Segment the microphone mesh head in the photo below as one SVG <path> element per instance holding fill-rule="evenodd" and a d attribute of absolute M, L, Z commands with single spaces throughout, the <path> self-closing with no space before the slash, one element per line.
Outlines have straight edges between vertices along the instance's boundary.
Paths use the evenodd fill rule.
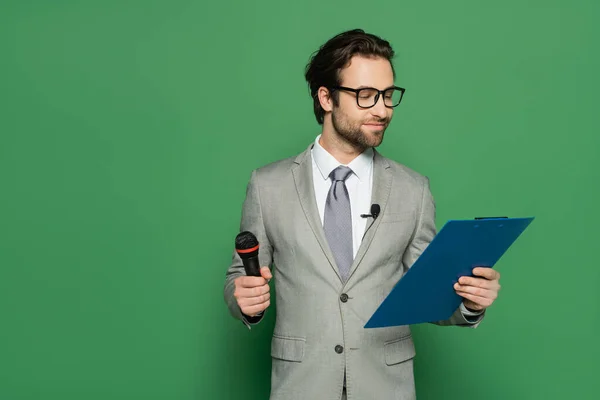
<path fill-rule="evenodd" d="M 259 245 L 258 241 L 254 234 L 248 231 L 240 232 L 236 237 L 235 244 L 236 249 L 241 250 L 250 249 Z"/>

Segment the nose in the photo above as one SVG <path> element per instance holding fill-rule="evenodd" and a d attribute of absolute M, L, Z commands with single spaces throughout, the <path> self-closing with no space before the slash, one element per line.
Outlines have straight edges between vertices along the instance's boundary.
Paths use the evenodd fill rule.
<path fill-rule="evenodd" d="M 385 107 L 384 100 L 383 96 L 379 96 L 376 103 L 371 109 L 371 114 L 381 119 L 383 119 L 387 117 L 387 107 Z"/>

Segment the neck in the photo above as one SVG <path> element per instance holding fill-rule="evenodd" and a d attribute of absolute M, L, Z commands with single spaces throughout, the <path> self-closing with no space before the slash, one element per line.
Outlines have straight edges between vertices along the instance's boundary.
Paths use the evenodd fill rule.
<path fill-rule="evenodd" d="M 342 164 L 347 165 L 359 155 L 366 150 L 366 149 L 349 142 L 338 134 L 333 127 L 329 127 L 324 125 L 322 133 L 319 139 L 319 144 L 339 162 Z"/>

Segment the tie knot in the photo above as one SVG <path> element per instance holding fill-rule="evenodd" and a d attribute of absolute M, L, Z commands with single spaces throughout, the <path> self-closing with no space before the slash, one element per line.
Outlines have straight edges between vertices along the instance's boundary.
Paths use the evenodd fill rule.
<path fill-rule="evenodd" d="M 330 177 L 334 182 L 337 181 L 345 181 L 350 175 L 353 171 L 348 167 L 344 166 L 339 166 L 330 173 Z"/>

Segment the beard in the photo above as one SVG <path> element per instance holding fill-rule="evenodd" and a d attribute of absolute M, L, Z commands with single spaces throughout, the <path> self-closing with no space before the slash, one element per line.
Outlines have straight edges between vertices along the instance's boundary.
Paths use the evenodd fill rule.
<path fill-rule="evenodd" d="M 370 147 L 377 147 L 382 143 L 385 131 L 389 124 L 389 118 L 361 121 L 351 121 L 341 110 L 333 108 L 332 113 L 332 125 L 340 137 L 353 146 L 362 150 L 363 151 Z M 383 123 L 384 125 L 383 129 L 379 131 L 368 132 L 362 131 L 362 124 L 367 122 Z"/>

